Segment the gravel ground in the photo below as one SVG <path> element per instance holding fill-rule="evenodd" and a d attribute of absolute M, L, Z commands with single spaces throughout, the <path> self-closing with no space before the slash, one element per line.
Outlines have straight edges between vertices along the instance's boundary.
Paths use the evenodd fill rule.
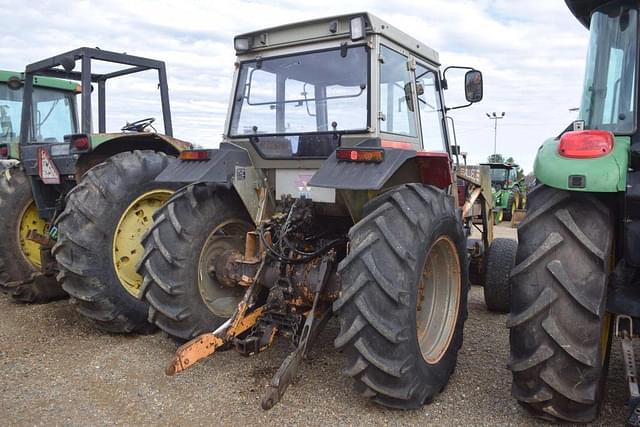
<path fill-rule="evenodd" d="M 510 374 L 505 367 L 508 355 L 508 335 L 505 326 L 505 316 L 487 313 L 480 288 L 471 289 L 464 345 L 459 355 L 458 366 L 446 390 L 431 403 L 419 410 L 403 412 L 383 409 L 368 402 L 352 391 L 350 381 L 341 374 L 342 355 L 334 350 L 332 341 L 339 330 L 336 321 L 330 323 L 312 352 L 312 360 L 303 366 L 296 382 L 291 386 L 281 402 L 268 413 L 260 409 L 261 392 L 289 351 L 287 344 L 282 341 L 258 356 L 245 358 L 232 351 L 220 353 L 177 377 L 166 377 L 163 372 L 176 347 L 176 343 L 161 333 L 148 336 L 116 336 L 97 331 L 76 314 L 66 301 L 37 306 L 18 305 L 0 296 L 0 424 L 5 425 L 192 425 L 445 425 L 549 425 L 533 420 L 510 396 Z M 623 425 L 626 413 L 626 387 L 618 343 L 614 342 L 609 379 L 609 392 L 598 425 Z M 500 228 L 500 236 L 513 235 L 513 230 Z"/>

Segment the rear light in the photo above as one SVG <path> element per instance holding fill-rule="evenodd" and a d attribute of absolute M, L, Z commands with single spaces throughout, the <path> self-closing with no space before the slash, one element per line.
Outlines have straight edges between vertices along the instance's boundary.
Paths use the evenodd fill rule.
<path fill-rule="evenodd" d="M 84 151 L 89 149 L 90 145 L 88 136 L 83 135 L 77 137 L 73 139 L 73 148 L 77 151 Z"/>
<path fill-rule="evenodd" d="M 5 146 L 0 146 L 0 158 L 7 158 L 9 153 L 8 152 L 8 146 L 4 145 Z"/>
<path fill-rule="evenodd" d="M 209 152 L 205 150 L 185 150 L 180 153 L 179 158 L 181 160 L 194 161 L 209 160 Z"/>
<path fill-rule="evenodd" d="M 573 131 L 567 132 L 562 135 L 558 149 L 559 154 L 564 157 L 571 158 L 595 158 L 604 156 L 613 150 L 614 140 L 613 134 L 607 131 L 597 130 L 585 130 L 583 131 Z"/>
<path fill-rule="evenodd" d="M 374 162 L 378 163 L 383 161 L 384 157 L 384 149 L 352 149 L 342 148 L 336 150 L 336 158 L 340 160 L 356 162 Z"/>

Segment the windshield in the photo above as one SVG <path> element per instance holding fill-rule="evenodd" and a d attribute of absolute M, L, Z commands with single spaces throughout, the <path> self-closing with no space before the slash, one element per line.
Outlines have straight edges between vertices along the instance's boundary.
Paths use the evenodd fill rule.
<path fill-rule="evenodd" d="M 263 135 L 295 135 L 322 132 L 366 130 L 368 126 L 367 94 L 368 76 L 368 51 L 363 45 L 344 49 L 335 49 L 245 62 L 241 64 L 230 124 L 230 136 Z"/>
<path fill-rule="evenodd" d="M 636 102 L 635 90 L 637 55 L 637 13 L 635 2 L 624 1 L 606 5 L 599 9 L 592 15 L 590 29 L 590 38 L 580 116 L 588 129 L 601 129 L 619 133 L 629 133 L 634 131 Z"/>
<path fill-rule="evenodd" d="M 492 184 L 503 184 L 507 179 L 508 169 L 491 169 L 491 178 Z"/>
<path fill-rule="evenodd" d="M 35 114 L 31 129 L 35 131 L 35 138 L 30 139 L 35 142 L 63 142 L 64 135 L 76 133 L 74 93 L 35 86 L 33 94 L 33 102 Z M 22 107 L 23 89 L 10 89 L 6 83 L 0 83 L 0 142 L 17 142 L 19 138 Z"/>

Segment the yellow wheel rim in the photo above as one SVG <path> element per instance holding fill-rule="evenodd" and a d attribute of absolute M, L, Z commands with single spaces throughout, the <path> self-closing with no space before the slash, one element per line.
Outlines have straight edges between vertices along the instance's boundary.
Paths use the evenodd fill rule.
<path fill-rule="evenodd" d="M 511 209 L 512 217 L 515 215 L 515 211 L 519 208 L 520 202 L 520 198 L 519 193 L 514 193 L 514 198 Z"/>
<path fill-rule="evenodd" d="M 40 245 L 33 241 L 27 239 L 27 236 L 30 230 L 34 230 L 41 234 L 46 234 L 48 231 L 48 225 L 39 215 L 34 201 L 30 201 L 24 209 L 20 218 L 19 231 L 19 240 L 22 253 L 29 263 L 37 269 L 40 269 L 41 265 Z"/>
<path fill-rule="evenodd" d="M 144 249 L 141 242 L 141 238 L 151 225 L 153 221 L 153 215 L 160 206 L 173 195 L 173 190 L 163 189 L 157 189 L 148 192 L 135 199 L 125 210 L 118 223 L 113 240 L 112 257 L 118 279 L 125 290 L 135 297 L 139 298 L 140 288 L 143 279 L 136 270 L 139 261 L 143 255 Z"/>

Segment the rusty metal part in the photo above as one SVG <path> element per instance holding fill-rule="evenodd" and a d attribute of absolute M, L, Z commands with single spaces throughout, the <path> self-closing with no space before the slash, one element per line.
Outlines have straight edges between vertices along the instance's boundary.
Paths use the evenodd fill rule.
<path fill-rule="evenodd" d="M 476 201 L 480 195 L 482 191 L 483 190 L 479 187 L 478 187 L 474 189 L 469 197 L 465 202 L 462 209 L 462 218 L 467 217 L 469 213 L 473 207 Z"/>
<path fill-rule="evenodd" d="M 35 229 L 30 229 L 27 234 L 27 239 L 37 243 L 44 247 L 51 248 L 56 243 L 49 236 L 38 233 Z"/>
<path fill-rule="evenodd" d="M 259 286 L 254 284 L 247 290 L 234 315 L 217 330 L 213 332 L 204 334 L 197 337 L 178 348 L 175 356 L 171 363 L 166 367 L 166 374 L 171 376 L 193 366 L 196 362 L 214 353 L 217 349 L 230 342 L 237 336 L 250 329 L 264 311 L 264 307 L 259 307 L 247 314 L 250 303 L 252 299 L 258 290 Z"/>
<path fill-rule="evenodd" d="M 279 402 L 298 371 L 301 361 L 308 356 L 310 348 L 331 315 L 331 305 L 325 305 L 318 311 L 318 307 L 321 292 L 317 292 L 314 301 L 312 309 L 306 314 L 306 318 L 297 348 L 290 354 L 286 358 L 268 385 L 262 400 L 261 405 L 264 410 L 269 410 Z"/>

